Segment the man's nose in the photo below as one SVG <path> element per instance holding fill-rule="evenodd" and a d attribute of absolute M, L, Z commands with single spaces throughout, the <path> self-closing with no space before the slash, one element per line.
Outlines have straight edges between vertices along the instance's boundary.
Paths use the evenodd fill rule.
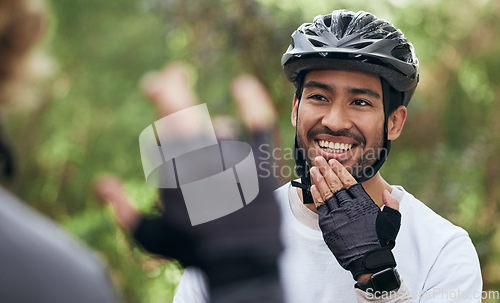
<path fill-rule="evenodd" d="M 337 131 L 343 129 L 350 129 L 352 126 L 352 120 L 347 109 L 343 105 L 339 104 L 333 104 L 328 110 L 323 117 L 322 122 L 323 126 L 327 127 L 333 131 Z"/>

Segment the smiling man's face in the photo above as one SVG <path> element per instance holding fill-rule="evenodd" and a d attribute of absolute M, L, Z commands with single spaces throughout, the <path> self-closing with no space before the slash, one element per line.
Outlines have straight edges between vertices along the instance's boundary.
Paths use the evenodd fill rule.
<path fill-rule="evenodd" d="M 293 104 L 292 123 L 297 129 L 297 139 L 300 149 L 304 152 L 307 162 L 311 167 L 314 163 L 310 160 L 322 155 L 326 160 L 335 159 L 344 165 L 355 177 L 359 177 L 366 169 L 375 162 L 383 145 L 384 125 L 385 118 L 384 113 L 381 81 L 379 77 L 374 75 L 355 71 L 337 70 L 315 70 L 307 73 L 304 79 L 303 90 L 299 107 L 299 100 L 295 98 Z"/>

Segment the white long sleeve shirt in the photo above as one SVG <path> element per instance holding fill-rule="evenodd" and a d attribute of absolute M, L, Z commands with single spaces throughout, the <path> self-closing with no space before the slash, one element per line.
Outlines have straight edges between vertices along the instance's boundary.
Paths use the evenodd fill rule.
<path fill-rule="evenodd" d="M 401 228 L 396 240 L 396 245 L 393 251 L 397 264 L 397 269 L 403 281 L 402 291 L 406 292 L 406 303 L 410 296 L 414 302 L 481 302 L 482 280 L 477 253 L 466 231 L 444 219 L 399 186 L 392 186 L 392 196 L 400 202 L 400 211 L 402 215 Z M 318 216 L 302 204 L 295 188 L 288 183 L 274 191 L 281 207 L 282 223 L 281 229 L 282 239 L 285 248 L 279 260 L 281 280 L 286 302 L 291 303 L 373 302 L 371 297 L 353 287 L 355 283 L 351 274 L 340 266 L 324 242 L 318 223 Z M 197 303 L 207 302 L 208 295 L 205 278 L 201 272 L 194 268 L 187 268 L 183 276 L 174 299 L 174 303 Z M 379 299 L 374 302 L 399 302 L 397 297 Z"/>

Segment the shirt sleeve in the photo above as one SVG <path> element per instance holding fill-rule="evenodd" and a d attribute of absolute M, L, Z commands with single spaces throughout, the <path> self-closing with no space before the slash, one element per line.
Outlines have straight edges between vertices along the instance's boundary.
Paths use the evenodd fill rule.
<path fill-rule="evenodd" d="M 207 286 L 207 281 L 205 276 L 203 272 L 196 268 L 192 267 L 188 267 L 184 272 L 177 290 L 172 303 L 205 303 L 209 302 L 209 296 Z"/>
<path fill-rule="evenodd" d="M 466 235 L 462 235 L 454 237 L 444 246 L 437 258 L 429 273 L 425 283 L 424 288 L 419 296 L 422 303 L 439 302 L 481 302 L 482 288 L 482 280 L 479 260 L 475 249 L 470 238 Z"/>

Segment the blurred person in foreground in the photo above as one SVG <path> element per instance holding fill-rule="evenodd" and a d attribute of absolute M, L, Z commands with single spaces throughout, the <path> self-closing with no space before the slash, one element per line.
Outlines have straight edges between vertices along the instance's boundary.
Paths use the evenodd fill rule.
<path fill-rule="evenodd" d="M 258 193 L 252 201 L 244 201 L 245 205 L 232 213 L 204 223 L 191 225 L 185 202 L 186 189 L 177 188 L 161 189 L 160 198 L 163 207 L 161 216 L 145 216 L 133 208 L 118 179 L 106 175 L 96 181 L 96 193 L 114 208 L 118 224 L 133 235 L 136 240 L 149 252 L 164 257 L 177 259 L 184 266 L 194 266 L 203 270 L 209 282 L 210 302 L 226 302 L 230 303 L 247 302 L 283 302 L 283 298 L 278 273 L 277 261 L 282 248 L 279 234 L 280 218 L 279 207 L 272 194 L 276 183 L 272 176 L 265 178 L 259 170 L 259 159 L 263 158 L 262 152 L 274 123 L 275 115 L 271 100 L 264 88 L 254 77 L 242 76 L 233 81 L 232 93 L 244 126 L 249 130 L 253 148 L 253 156 L 258 174 Z M 160 72 L 145 77 L 144 88 L 146 95 L 153 101 L 160 117 L 172 118 L 197 105 L 198 101 L 188 85 L 188 70 L 185 64 L 176 62 L 169 64 Z M 208 175 L 208 170 L 223 157 L 222 165 L 215 170 L 218 177 L 227 172 L 231 177 L 235 174 L 242 178 L 243 171 L 230 167 L 228 160 L 242 158 L 238 148 L 224 148 L 225 144 L 233 142 L 235 131 L 228 123 L 215 123 L 215 127 L 218 143 L 175 158 L 179 185 L 183 172 L 201 179 Z M 168 141 L 178 145 L 189 144 L 204 139 L 204 122 L 190 114 L 177 119 L 166 129 L 160 129 L 162 123 L 156 123 L 157 141 L 169 148 Z M 205 188 L 201 204 L 213 203 L 211 188 Z M 189 167 L 188 172 L 181 168 L 182 158 L 197 165 Z M 210 211 L 218 211 L 217 206 L 211 204 Z M 245 188 L 240 178 L 240 190 Z M 229 190 L 228 184 L 224 184 L 224 190 Z"/>
<path fill-rule="evenodd" d="M 118 302 L 118 298 L 107 272 L 101 263 L 93 256 L 92 252 L 79 244 L 56 224 L 33 210 L 5 189 L 0 186 L 0 302 L 11 303 L 30 303 L 34 302 L 47 303 L 109 303 Z M 40 11 L 40 1 L 16 0 L 0 0 L 0 82 L 2 102 L 9 101 L 8 87 L 23 71 L 23 63 L 35 43 L 43 33 L 45 23 L 44 14 Z M 0 139 L 0 152 L 5 175 L 8 177 L 13 175 L 13 158 L 8 146 Z"/>
<path fill-rule="evenodd" d="M 411 43 L 392 24 L 369 13 L 337 10 L 330 14 L 317 16 L 312 23 L 304 23 L 292 35 L 292 42 L 281 61 L 286 77 L 297 87 L 292 106 L 291 123 L 296 128 L 295 147 L 296 170 L 300 178 L 277 189 L 274 193 L 282 213 L 281 238 L 285 249 L 279 260 L 279 270 L 286 302 L 440 302 L 481 302 L 482 281 L 478 256 L 467 232 L 439 216 L 400 186 L 390 185 L 382 178 L 379 169 L 387 158 L 392 140 L 397 139 L 401 133 L 407 116 L 407 108 L 419 80 L 419 63 Z M 208 296 L 203 275 L 195 268 L 188 268 L 183 275 L 174 302 L 207 302 Z"/>

